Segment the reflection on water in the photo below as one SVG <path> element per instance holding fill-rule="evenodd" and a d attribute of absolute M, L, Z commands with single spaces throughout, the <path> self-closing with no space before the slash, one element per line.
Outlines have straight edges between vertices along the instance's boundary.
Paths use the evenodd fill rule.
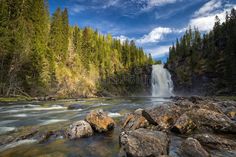
<path fill-rule="evenodd" d="M 10 103 L 0 103 L 0 140 L 15 133 L 22 133 L 18 130 L 23 130 L 28 127 L 42 127 L 46 129 L 51 125 L 57 126 L 60 131 L 61 124 L 68 125 L 75 121 L 84 119 L 86 114 L 93 109 L 103 109 L 108 112 L 109 115 L 115 119 L 117 126 L 112 133 L 104 134 L 98 134 L 94 136 L 77 140 L 69 140 L 60 138 L 41 144 L 38 143 L 33 139 L 22 140 L 5 145 L 0 145 L 0 156 L 18 156 L 22 157 L 27 156 L 39 156 L 43 155 L 54 156 L 80 156 L 95 157 L 99 156 L 103 157 L 118 156 L 119 148 L 118 138 L 120 130 L 120 122 L 123 115 L 136 109 L 150 107 L 158 105 L 171 100 L 166 98 L 136 97 L 132 97 L 130 98 L 98 98 L 74 100 L 65 100 L 50 102 Z M 67 110 L 68 105 L 79 105 L 82 107 L 72 110 Z"/>

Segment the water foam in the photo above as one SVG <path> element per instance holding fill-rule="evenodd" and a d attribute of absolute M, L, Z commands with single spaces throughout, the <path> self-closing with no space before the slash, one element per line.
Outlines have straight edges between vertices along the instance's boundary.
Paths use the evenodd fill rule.
<path fill-rule="evenodd" d="M 0 134 L 2 134 L 16 130 L 16 128 L 14 127 L 0 127 Z"/>
<path fill-rule="evenodd" d="M 171 76 L 168 70 L 163 67 L 163 65 L 153 65 L 152 68 L 152 96 L 155 97 L 169 97 L 173 95 L 172 90 L 173 92 L 173 83 L 171 79 Z"/>
<path fill-rule="evenodd" d="M 110 112 L 109 111 L 108 116 L 113 117 L 120 117 L 123 116 L 119 113 L 114 113 Z"/>

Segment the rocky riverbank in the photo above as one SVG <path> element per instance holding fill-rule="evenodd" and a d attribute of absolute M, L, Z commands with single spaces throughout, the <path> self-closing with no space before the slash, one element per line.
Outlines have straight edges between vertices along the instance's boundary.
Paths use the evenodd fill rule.
<path fill-rule="evenodd" d="M 7 149 L 8 145 L 15 145 L 19 143 L 32 141 L 45 144 L 60 139 L 64 139 L 67 141 L 80 142 L 81 138 L 91 140 L 91 137 L 111 135 L 119 141 L 119 150 L 117 156 L 146 157 L 152 156 L 157 157 L 161 156 L 180 157 L 201 157 L 214 156 L 219 157 L 228 156 L 232 157 L 236 156 L 236 101 L 224 101 L 210 98 L 196 97 L 190 97 L 186 98 L 180 97 L 173 97 L 171 102 L 165 103 L 149 108 L 138 109 L 131 113 L 123 115 L 123 118 L 113 119 L 104 111 L 100 109 L 91 110 L 84 116 L 84 120 L 81 120 L 73 122 L 68 121 L 63 123 L 41 127 L 26 127 L 12 134 L 0 136 L 0 151 Z M 68 110 L 86 107 L 80 104 L 68 106 Z M 106 156 L 100 150 L 99 156 Z M 94 148 L 94 150 L 99 149 L 99 145 Z M 114 128 L 116 133 L 112 133 Z"/>
<path fill-rule="evenodd" d="M 175 97 L 173 102 L 164 104 L 153 108 L 141 109 L 136 110 L 134 113 L 127 115 L 124 121 L 123 130 L 120 135 L 120 146 L 124 156 L 146 157 L 151 156 L 171 156 L 197 157 L 220 156 L 236 156 L 236 115 L 236 101 L 222 101 L 198 97 L 183 98 L 181 97 Z M 181 138 L 178 145 L 175 140 L 179 137 Z"/>

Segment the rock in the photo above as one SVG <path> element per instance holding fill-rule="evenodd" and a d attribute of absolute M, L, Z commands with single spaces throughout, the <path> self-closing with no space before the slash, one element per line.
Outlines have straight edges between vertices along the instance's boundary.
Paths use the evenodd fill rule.
<path fill-rule="evenodd" d="M 93 131 L 92 128 L 89 123 L 83 120 L 79 121 L 78 121 L 74 123 L 71 126 L 70 124 L 70 128 L 69 128 L 66 133 L 68 138 L 70 139 L 74 139 L 84 137 L 88 137 L 93 135 Z"/>
<path fill-rule="evenodd" d="M 49 140 L 50 137 L 54 135 L 54 132 L 52 131 L 48 131 L 41 133 L 39 137 L 39 143 L 43 143 Z"/>
<path fill-rule="evenodd" d="M 199 142 L 199 141 L 193 138 L 190 137 L 186 139 L 181 145 L 180 152 L 181 152 L 181 156 L 186 157 L 210 157 L 209 153 L 205 150 Z"/>
<path fill-rule="evenodd" d="M 148 127 L 149 124 L 147 120 L 142 116 L 134 114 L 129 114 L 126 118 L 122 128 L 125 130 L 134 130 L 140 128 L 144 128 Z"/>
<path fill-rule="evenodd" d="M 221 108 L 234 107 L 236 107 L 236 101 L 218 101 L 220 102 L 216 102 Z"/>
<path fill-rule="evenodd" d="M 176 105 L 181 107 L 181 108 L 185 110 L 190 109 L 195 105 L 190 101 L 187 99 L 183 99 L 185 100 L 179 100 L 175 102 Z"/>
<path fill-rule="evenodd" d="M 167 103 L 169 104 L 164 104 L 160 106 L 154 108 L 150 108 L 145 110 L 145 113 L 149 115 L 149 117 L 147 117 L 146 115 L 142 115 L 149 121 L 153 121 L 157 124 L 163 129 L 167 129 L 173 126 L 182 113 L 182 111 L 180 107 L 172 103 Z"/>
<path fill-rule="evenodd" d="M 144 128 L 148 127 L 149 123 L 145 118 L 145 117 L 142 116 L 143 109 L 138 109 L 133 113 L 129 114 L 126 116 L 124 121 L 122 129 L 123 128 L 125 130 L 134 130 L 140 128 Z"/>
<path fill-rule="evenodd" d="M 196 128 L 196 124 L 192 121 L 193 120 L 189 118 L 187 114 L 184 114 L 180 116 L 180 117 L 174 125 L 171 130 L 174 132 L 180 133 L 183 134 L 191 132 L 192 130 Z"/>
<path fill-rule="evenodd" d="M 84 105 L 78 104 L 71 104 L 73 105 L 69 105 L 67 108 L 68 110 L 79 109 L 84 109 L 86 107 Z"/>
<path fill-rule="evenodd" d="M 101 109 L 97 110 L 92 110 L 88 115 L 87 113 L 86 120 L 90 125 L 91 125 L 94 130 L 100 132 L 104 132 L 109 131 L 114 129 L 115 124 L 114 120 L 110 117 L 109 117 L 107 113 L 106 113 Z"/>
<path fill-rule="evenodd" d="M 38 101 L 55 101 L 57 99 L 52 96 L 46 96 L 44 97 L 39 97 L 35 99 Z"/>
<path fill-rule="evenodd" d="M 236 107 L 230 106 L 231 107 L 227 107 L 224 111 L 225 114 L 232 120 L 236 120 Z"/>
<path fill-rule="evenodd" d="M 138 110 L 137 108 L 134 112 L 134 114 L 138 115 L 142 115 L 143 111 L 145 110 L 140 108 Z"/>
<path fill-rule="evenodd" d="M 220 149 L 232 150 L 236 150 L 236 142 L 232 140 L 221 137 L 216 135 L 210 134 L 196 134 L 198 135 L 194 135 L 194 138 L 198 140 L 201 144 L 210 148 L 215 149 L 222 150 Z"/>
<path fill-rule="evenodd" d="M 129 131 L 127 131 L 121 132 L 120 137 L 120 142 L 121 150 L 122 148 L 125 152 L 127 156 L 134 157 L 148 157 L 152 156 L 153 157 L 157 157 L 161 155 L 166 155 L 168 154 L 169 140 L 166 133 L 165 133 L 158 131 L 151 131 L 147 129 L 141 128 L 140 129 Z"/>
<path fill-rule="evenodd" d="M 206 98 L 199 96 L 192 96 L 188 99 L 192 102 L 195 103 L 197 103 L 206 99 Z"/>
<path fill-rule="evenodd" d="M 197 103 L 195 108 L 199 108 L 208 110 L 216 112 L 224 114 L 223 113 L 223 112 L 221 108 L 218 106 L 220 105 L 218 105 L 212 101 L 204 101 L 200 102 L 198 105 Z"/>
<path fill-rule="evenodd" d="M 195 109 L 188 112 L 186 112 L 187 116 L 197 125 L 198 129 L 200 129 L 206 127 L 207 127 L 215 131 L 229 133 L 236 133 L 236 127 L 235 123 L 225 115 L 220 113 L 204 109 Z"/>

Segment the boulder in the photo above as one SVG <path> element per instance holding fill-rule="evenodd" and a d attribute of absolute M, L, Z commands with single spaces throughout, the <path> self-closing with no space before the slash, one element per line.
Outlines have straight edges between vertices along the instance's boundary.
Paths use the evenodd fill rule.
<path fill-rule="evenodd" d="M 163 130 L 165 130 L 171 127 L 172 127 L 183 112 L 180 107 L 176 105 L 173 103 L 168 103 L 160 106 L 154 107 L 156 108 L 151 108 L 145 109 L 145 115 L 143 115 L 149 122 L 153 122 L 152 121 L 159 125 Z"/>
<path fill-rule="evenodd" d="M 182 114 L 174 125 L 171 130 L 174 132 L 180 133 L 183 134 L 191 132 L 192 130 L 196 128 L 196 124 L 193 122 L 191 118 L 189 118 L 187 114 L 183 114 L 183 116 Z"/>
<path fill-rule="evenodd" d="M 197 106 L 194 108 L 199 108 L 208 110 L 220 113 L 224 114 L 223 113 L 223 112 L 220 106 L 212 101 L 203 101 L 200 103 L 195 105 Z"/>
<path fill-rule="evenodd" d="M 181 156 L 186 157 L 210 157 L 209 153 L 205 150 L 199 142 L 199 141 L 193 138 L 190 137 L 188 138 L 184 141 L 182 143 L 180 149 Z"/>
<path fill-rule="evenodd" d="M 66 133 L 67 137 L 70 139 L 74 139 L 84 137 L 88 137 L 93 135 L 93 131 L 92 128 L 89 123 L 83 120 L 79 121 L 78 121 L 74 123 L 71 125 L 70 126 Z"/>
<path fill-rule="evenodd" d="M 193 136 L 195 137 L 194 138 L 198 140 L 203 146 L 206 146 L 210 148 L 214 149 L 223 150 L 221 149 L 230 150 L 236 150 L 236 142 L 232 140 L 221 137 L 217 135 L 209 134 L 197 134 Z"/>
<path fill-rule="evenodd" d="M 236 127 L 235 123 L 224 114 L 217 112 L 204 109 L 195 109 L 188 112 L 186 112 L 186 115 L 196 124 L 197 128 L 201 130 L 201 129 L 206 127 L 218 132 L 232 133 L 236 133 Z"/>
<path fill-rule="evenodd" d="M 133 113 L 129 114 L 125 116 L 124 122 L 122 128 L 122 129 L 127 130 L 134 130 L 140 128 L 145 128 L 149 126 L 149 122 L 147 121 L 145 117 L 142 116 L 143 109 L 138 109 Z"/>
<path fill-rule="evenodd" d="M 109 131 L 114 129 L 115 124 L 114 120 L 110 117 L 109 118 L 108 114 L 101 109 L 97 109 L 99 110 L 92 110 L 88 115 L 87 113 L 86 120 L 92 127 L 95 131 L 100 132 L 104 132 Z"/>
<path fill-rule="evenodd" d="M 168 153 L 169 143 L 169 139 L 166 133 L 165 133 L 158 131 L 151 131 L 147 129 L 141 128 L 140 129 L 128 131 L 121 132 L 120 137 L 120 143 L 121 149 L 123 149 L 127 156 L 134 157 L 148 157 L 152 156 L 153 157 L 157 157 L 161 155 L 167 155 Z"/>

